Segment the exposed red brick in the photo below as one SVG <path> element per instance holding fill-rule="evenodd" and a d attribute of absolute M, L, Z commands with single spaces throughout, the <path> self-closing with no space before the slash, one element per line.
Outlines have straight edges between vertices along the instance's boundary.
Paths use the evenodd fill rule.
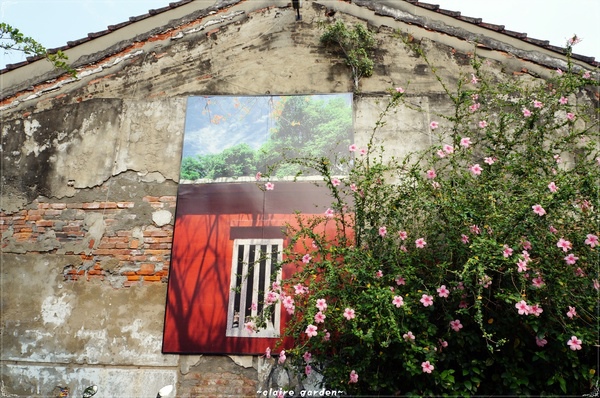
<path fill-rule="evenodd" d="M 40 220 L 35 222 L 36 226 L 41 227 L 51 227 L 54 225 L 54 221 L 46 220 Z"/>
<path fill-rule="evenodd" d="M 135 249 L 139 248 L 139 245 L 140 243 L 138 239 L 132 239 L 129 243 L 129 247 L 133 249 Z"/>
<path fill-rule="evenodd" d="M 158 199 L 162 202 L 175 202 L 176 200 L 176 196 L 162 196 Z"/>
<path fill-rule="evenodd" d="M 83 209 L 99 209 L 100 207 L 100 203 L 96 202 L 93 202 L 89 203 L 83 203 L 81 207 Z"/>
<path fill-rule="evenodd" d="M 127 278 L 128 281 L 140 281 L 141 277 L 142 276 L 136 275 L 128 275 Z"/>
<path fill-rule="evenodd" d="M 144 276 L 143 279 L 144 282 L 150 281 L 154 282 L 161 281 L 162 277 L 160 276 L 152 275 L 154 276 L 146 275 L 148 276 Z"/>
<path fill-rule="evenodd" d="M 67 207 L 66 203 L 53 203 L 49 206 L 53 209 L 58 209 L 63 210 L 61 209 L 66 209 Z"/>
<path fill-rule="evenodd" d="M 155 265 L 150 263 L 144 263 L 142 264 L 141 264 L 140 268 L 137 272 L 138 275 L 151 275 L 155 274 Z"/>
<path fill-rule="evenodd" d="M 117 207 L 121 209 L 129 208 L 133 208 L 135 205 L 135 203 L 133 202 L 117 202 Z"/>
<path fill-rule="evenodd" d="M 116 209 L 117 207 L 117 203 L 115 202 L 100 202 L 99 204 L 99 208 L 102 209 Z"/>
<path fill-rule="evenodd" d="M 153 196 L 146 196 L 142 199 L 146 202 L 157 202 L 161 199 L 159 197 Z"/>

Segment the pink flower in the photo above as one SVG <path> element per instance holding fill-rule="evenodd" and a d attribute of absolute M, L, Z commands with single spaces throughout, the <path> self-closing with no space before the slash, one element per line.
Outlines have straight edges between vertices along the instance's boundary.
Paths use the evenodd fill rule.
<path fill-rule="evenodd" d="M 443 146 L 443 150 L 448 154 L 452 154 L 454 151 L 454 147 L 450 145 L 447 144 Z"/>
<path fill-rule="evenodd" d="M 537 100 L 534 100 L 533 103 L 535 108 L 541 108 L 543 107 L 543 103 Z"/>
<path fill-rule="evenodd" d="M 573 46 L 581 42 L 583 40 L 580 38 L 576 36 L 578 35 L 574 35 L 574 36 L 568 39 L 567 41 L 569 45 Z"/>
<path fill-rule="evenodd" d="M 593 288 L 598 291 L 599 289 L 600 291 L 600 281 L 598 279 L 594 279 L 593 282 Z"/>
<path fill-rule="evenodd" d="M 325 311 L 327 308 L 326 300 L 324 299 L 318 299 L 316 305 L 317 308 L 321 311 Z"/>
<path fill-rule="evenodd" d="M 309 363 L 312 357 L 312 354 L 308 351 L 303 354 L 303 358 L 306 363 Z"/>
<path fill-rule="evenodd" d="M 354 309 L 350 308 L 345 308 L 343 316 L 348 320 L 354 319 L 355 317 L 355 313 Z"/>
<path fill-rule="evenodd" d="M 479 164 L 472 165 L 469 169 L 473 175 L 477 175 L 476 176 L 480 175 L 483 170 Z"/>
<path fill-rule="evenodd" d="M 285 308 L 292 308 L 295 306 L 294 299 L 290 296 L 285 296 L 285 298 L 283 300 L 283 304 Z"/>
<path fill-rule="evenodd" d="M 576 263 L 579 258 L 574 255 L 575 254 L 569 253 L 564 259 L 568 265 L 572 265 Z"/>
<path fill-rule="evenodd" d="M 467 235 L 463 234 L 461 234 L 461 239 L 462 243 L 467 244 L 469 243 L 469 237 Z"/>
<path fill-rule="evenodd" d="M 329 341 L 330 339 L 330 333 L 326 330 L 328 329 L 324 329 L 324 332 L 323 341 Z"/>
<path fill-rule="evenodd" d="M 518 268 L 518 272 L 523 272 L 527 271 L 527 262 L 523 259 L 519 259 L 517 263 Z"/>
<path fill-rule="evenodd" d="M 308 292 L 308 288 L 303 286 L 302 284 L 296 284 L 298 285 L 294 285 L 295 293 L 295 294 L 300 295 L 304 294 Z"/>
<path fill-rule="evenodd" d="M 405 279 L 400 276 L 398 276 L 395 280 L 398 286 L 399 285 L 405 285 Z"/>
<path fill-rule="evenodd" d="M 399 231 L 398 234 L 399 238 L 403 241 L 406 240 L 408 235 L 406 231 Z"/>
<path fill-rule="evenodd" d="M 440 158 L 444 158 L 446 155 L 446 153 L 441 149 L 440 149 L 436 152 L 437 154 Z"/>
<path fill-rule="evenodd" d="M 546 214 L 546 212 L 544 208 L 540 205 L 538 204 L 534 205 L 533 204 L 532 208 L 535 214 L 542 216 Z"/>
<path fill-rule="evenodd" d="M 281 350 L 278 361 L 279 364 L 283 364 L 286 360 L 285 350 Z"/>
<path fill-rule="evenodd" d="M 427 244 L 424 238 L 418 238 L 415 242 L 416 247 L 419 248 L 424 248 L 426 245 Z"/>
<path fill-rule="evenodd" d="M 310 338 L 316 336 L 317 336 L 317 327 L 311 324 L 309 324 L 305 331 L 309 339 Z"/>
<path fill-rule="evenodd" d="M 487 121 L 483 120 L 481 121 L 479 121 L 478 125 L 480 128 L 484 128 L 487 127 L 488 123 L 487 125 Z"/>
<path fill-rule="evenodd" d="M 543 311 L 543 310 L 539 304 L 535 304 L 529 307 L 529 314 L 536 316 L 540 317 L 539 316 Z"/>
<path fill-rule="evenodd" d="M 309 254 L 305 254 L 302 259 L 302 262 L 306 264 L 308 264 L 312 259 L 312 258 Z"/>
<path fill-rule="evenodd" d="M 480 228 L 476 225 L 472 225 L 468 228 L 470 228 L 470 232 L 475 234 L 479 235 L 481 231 L 480 232 Z"/>
<path fill-rule="evenodd" d="M 398 308 L 404 305 L 403 298 L 400 296 L 394 296 L 393 300 L 392 301 L 393 305 L 394 305 Z"/>
<path fill-rule="evenodd" d="M 379 234 L 381 237 L 385 237 L 387 233 L 387 228 L 385 226 L 381 226 L 380 228 L 379 226 Z"/>
<path fill-rule="evenodd" d="M 472 143 L 469 137 L 463 137 L 460 141 L 460 145 L 464 147 L 464 148 L 468 148 Z"/>
<path fill-rule="evenodd" d="M 270 347 L 267 347 L 265 351 L 265 357 L 267 358 L 271 358 L 271 351 Z"/>
<path fill-rule="evenodd" d="M 255 309 L 256 311 L 258 307 L 256 302 L 252 302 L 250 308 L 250 309 L 254 311 Z"/>
<path fill-rule="evenodd" d="M 475 74 L 471 74 L 471 83 L 473 84 L 477 84 L 479 80 L 478 79 Z"/>
<path fill-rule="evenodd" d="M 503 256 L 506 258 L 511 257 L 513 253 L 513 249 L 506 245 L 504 245 L 503 248 Z"/>
<path fill-rule="evenodd" d="M 542 347 L 546 345 L 547 344 L 547 340 L 543 338 L 538 338 L 540 337 L 536 336 L 536 344 L 540 347 Z"/>
<path fill-rule="evenodd" d="M 571 350 L 575 351 L 576 350 L 581 350 L 582 348 L 582 340 L 578 339 L 576 336 L 572 336 L 570 340 L 567 341 L 567 345 L 569 346 Z"/>
<path fill-rule="evenodd" d="M 415 337 L 411 331 L 406 332 L 408 333 L 403 334 L 403 338 L 407 341 L 414 341 L 415 339 Z"/>
<path fill-rule="evenodd" d="M 559 76 L 560 76 L 564 73 L 559 67 L 556 71 Z"/>
<path fill-rule="evenodd" d="M 531 116 L 531 111 L 529 109 L 525 108 L 523 108 L 522 112 L 524 117 L 528 117 Z"/>
<path fill-rule="evenodd" d="M 434 366 L 429 363 L 431 362 L 428 361 L 426 361 L 421 364 L 423 372 L 426 373 L 432 373 L 433 369 L 434 371 Z"/>
<path fill-rule="evenodd" d="M 401 87 L 397 87 L 395 88 L 396 92 L 400 93 L 404 93 L 406 91 Z"/>
<path fill-rule="evenodd" d="M 334 214 L 334 211 L 330 208 L 328 208 L 325 212 L 325 216 L 328 218 L 333 218 Z"/>
<path fill-rule="evenodd" d="M 551 225 L 549 227 L 549 231 L 554 234 L 555 233 L 559 231 Z"/>
<path fill-rule="evenodd" d="M 431 170 L 427 170 L 426 174 L 428 179 L 434 179 L 436 177 L 436 173 L 434 169 L 429 169 Z"/>
<path fill-rule="evenodd" d="M 569 112 L 566 115 L 567 119 L 570 121 L 574 120 L 575 116 L 573 113 Z"/>
<path fill-rule="evenodd" d="M 262 175 L 262 173 L 261 172 L 257 172 L 255 176 L 256 181 L 259 181 L 261 179 Z"/>
<path fill-rule="evenodd" d="M 337 178 L 332 178 L 331 182 L 334 187 L 339 186 L 341 184 L 341 180 L 340 180 Z"/>
<path fill-rule="evenodd" d="M 592 248 L 594 248 L 598 245 L 599 241 L 599 240 L 598 236 L 591 234 L 587 234 L 586 237 L 586 239 L 584 243 L 588 245 Z"/>
<path fill-rule="evenodd" d="M 423 294 L 421 299 L 420 300 L 424 307 L 429 307 L 427 306 L 433 305 L 433 297 L 429 295 L 425 294 Z"/>
<path fill-rule="evenodd" d="M 470 112 L 475 112 L 480 108 L 481 104 L 479 103 L 475 103 L 470 106 L 469 107 Z"/>
<path fill-rule="evenodd" d="M 316 313 L 314 317 L 315 323 L 324 323 L 324 321 L 326 318 L 325 314 L 324 314 L 320 311 Z"/>
<path fill-rule="evenodd" d="M 350 186 L 350 188 L 353 192 L 357 192 L 357 188 L 356 184 L 352 183 Z"/>
<path fill-rule="evenodd" d="M 591 73 L 590 71 L 586 71 L 583 75 L 583 78 L 586 79 L 590 79 L 591 77 Z"/>
<path fill-rule="evenodd" d="M 376 278 L 380 278 L 383 277 L 383 273 L 382 270 L 378 270 L 376 273 Z"/>
<path fill-rule="evenodd" d="M 548 185 L 548 189 L 553 193 L 557 192 L 558 188 L 554 182 L 550 182 Z"/>
<path fill-rule="evenodd" d="M 522 245 L 523 249 L 528 250 L 530 250 L 532 246 L 531 247 L 531 242 L 530 242 L 526 240 L 524 240 L 523 242 L 522 240 Z"/>
<path fill-rule="evenodd" d="M 310 375 L 312 371 L 312 367 L 310 365 L 306 365 L 305 368 L 305 375 Z"/>
<path fill-rule="evenodd" d="M 571 319 L 575 316 L 577 316 L 577 313 L 575 307 L 573 307 L 569 306 L 569 311 L 567 312 L 567 316 Z"/>
<path fill-rule="evenodd" d="M 265 185 L 265 189 L 268 190 L 274 190 L 274 184 L 271 182 L 267 182 Z"/>
<path fill-rule="evenodd" d="M 559 98 L 559 103 L 562 105 L 564 105 L 568 103 L 568 98 L 567 98 L 563 96 L 561 96 L 560 100 Z"/>
<path fill-rule="evenodd" d="M 448 347 L 448 342 L 444 340 L 440 340 L 440 345 L 444 348 Z"/>
<path fill-rule="evenodd" d="M 267 305 L 273 304 L 274 303 L 278 300 L 279 296 L 276 292 L 272 291 L 269 291 L 265 300 Z"/>
<path fill-rule="evenodd" d="M 490 165 L 494 164 L 497 159 L 494 157 L 485 157 L 484 160 L 485 163 L 489 165 Z"/>
<path fill-rule="evenodd" d="M 448 297 L 450 292 L 446 287 L 445 285 L 441 285 L 437 290 L 439 297 L 446 298 Z"/>
<path fill-rule="evenodd" d="M 358 381 L 358 374 L 354 371 L 356 370 L 352 370 L 350 374 L 350 378 L 349 383 L 357 383 Z"/>
<path fill-rule="evenodd" d="M 430 129 L 433 130 L 437 129 L 439 127 L 439 123 L 435 121 L 432 121 L 429 126 L 430 126 Z"/>
<path fill-rule="evenodd" d="M 560 238 L 556 245 L 557 247 L 562 248 L 563 251 L 566 252 L 572 248 L 572 245 L 570 241 L 565 240 L 562 238 Z"/>
<path fill-rule="evenodd" d="M 524 300 L 522 300 L 514 306 L 518 309 L 518 313 L 521 315 L 525 315 L 529 314 L 530 310 L 530 308 Z"/>
<path fill-rule="evenodd" d="M 538 277 L 532 279 L 532 285 L 537 288 L 539 288 L 543 287 L 545 283 L 544 282 L 542 278 L 538 276 Z"/>
<path fill-rule="evenodd" d="M 357 149 L 357 145 L 353 143 L 353 144 L 350 145 L 348 149 L 351 152 L 355 152 Z"/>
<path fill-rule="evenodd" d="M 364 148 L 361 148 L 359 151 L 359 152 L 361 155 L 365 155 L 367 152 L 368 151 Z"/>
<path fill-rule="evenodd" d="M 244 324 L 244 327 L 247 332 L 251 334 L 251 333 L 255 332 L 256 327 L 255 326 L 254 322 L 250 321 Z"/>
<path fill-rule="evenodd" d="M 457 332 L 460 331 L 461 328 L 463 328 L 463 326 L 460 321 L 460 320 L 457 319 L 450 322 L 450 325 L 453 330 Z"/>
<path fill-rule="evenodd" d="M 553 157 L 556 163 L 561 163 L 562 160 L 561 159 L 560 155 L 558 154 L 554 155 Z"/>

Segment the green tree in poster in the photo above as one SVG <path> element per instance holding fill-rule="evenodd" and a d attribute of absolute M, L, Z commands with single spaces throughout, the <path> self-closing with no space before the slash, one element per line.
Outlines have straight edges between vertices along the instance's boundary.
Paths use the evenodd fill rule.
<path fill-rule="evenodd" d="M 269 165 L 281 163 L 285 158 L 291 156 L 305 158 L 335 157 L 336 153 L 345 152 L 349 144 L 352 130 L 352 110 L 344 98 L 337 97 L 330 100 L 317 100 L 310 97 L 299 96 L 283 99 L 277 106 L 274 112 L 276 120 L 275 126 L 271 132 L 269 140 L 261 147 L 259 155 L 259 163 Z M 279 168 L 275 172 L 277 176 L 295 175 L 303 171 L 298 164 L 288 164 Z M 336 171 L 343 174 L 343 168 L 339 166 Z"/>

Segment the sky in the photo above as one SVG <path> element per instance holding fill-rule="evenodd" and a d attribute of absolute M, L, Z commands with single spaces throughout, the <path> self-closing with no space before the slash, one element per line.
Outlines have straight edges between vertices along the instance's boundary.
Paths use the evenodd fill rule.
<path fill-rule="evenodd" d="M 573 49 L 575 53 L 594 57 L 600 61 L 600 0 L 424 0 L 428 3 L 438 4 L 443 8 L 461 12 L 465 16 L 482 18 L 484 22 L 504 25 L 506 29 L 526 33 L 533 38 L 550 41 L 553 45 L 564 46 L 568 38 L 576 34 L 584 40 Z M 165 7 L 174 0 L 0 0 L 0 20 L 18 29 L 25 35 L 35 39 L 47 48 L 63 47 L 69 41 L 85 38 L 88 33 L 104 30 L 109 25 L 127 21 L 129 17 L 144 14 L 150 9 Z M 24 58 L 14 54 L 4 54 L 0 52 L 0 63 L 2 68 L 5 64 L 21 62 Z"/>

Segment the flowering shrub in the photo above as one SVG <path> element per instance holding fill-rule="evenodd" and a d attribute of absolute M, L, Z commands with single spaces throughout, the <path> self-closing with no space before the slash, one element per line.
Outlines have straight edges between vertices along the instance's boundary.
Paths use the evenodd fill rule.
<path fill-rule="evenodd" d="M 479 395 L 574 394 L 589 393 L 597 381 L 598 335 L 598 277 L 600 170 L 597 121 L 595 111 L 583 105 L 594 101 L 585 91 L 598 83 L 586 72 L 576 70 L 572 64 L 549 80 L 530 82 L 515 80 L 494 81 L 478 58 L 474 58 L 472 74 L 461 79 L 454 93 L 444 86 L 454 106 L 453 115 L 439 115 L 429 123 L 439 139 L 437 144 L 404 160 L 383 161 L 382 151 L 372 144 L 362 150 L 353 144 L 349 149 L 354 164 L 347 178 L 333 177 L 327 161 L 299 159 L 320 171 L 335 201 L 322 217 L 298 217 L 298 227 L 288 230 L 290 241 L 283 263 L 297 264 L 299 272 L 281 283 L 281 298 L 291 298 L 291 320 L 286 326 L 286 335 L 292 337 L 295 345 L 286 351 L 287 362 L 306 375 L 314 371 L 323 375 L 324 386 L 353 394 L 450 395 Z M 404 103 L 405 88 L 392 89 L 388 111 Z M 324 225 L 335 226 L 335 237 L 325 233 Z"/>

